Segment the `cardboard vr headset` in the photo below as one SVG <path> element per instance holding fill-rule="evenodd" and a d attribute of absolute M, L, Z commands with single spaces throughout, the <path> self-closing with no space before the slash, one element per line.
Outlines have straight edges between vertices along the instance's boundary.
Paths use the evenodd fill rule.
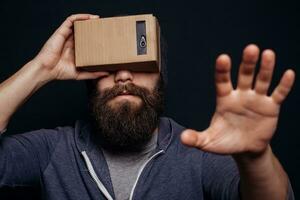
<path fill-rule="evenodd" d="M 127 70 L 145 72 L 160 72 L 160 29 L 158 21 L 152 14 L 147 14 L 143 15 L 138 15 L 93 19 L 82 21 L 75 21 L 74 26 L 75 54 L 75 62 L 77 69 L 91 71 L 112 71 L 125 69 Z"/>

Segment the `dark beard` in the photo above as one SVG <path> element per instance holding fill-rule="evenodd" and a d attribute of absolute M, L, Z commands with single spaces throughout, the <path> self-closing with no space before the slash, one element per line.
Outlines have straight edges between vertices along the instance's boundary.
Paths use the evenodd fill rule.
<path fill-rule="evenodd" d="M 163 84 L 161 78 L 157 82 L 155 89 L 151 92 L 147 89 L 142 87 L 139 87 L 131 83 L 124 85 L 117 84 L 112 88 L 106 90 L 101 94 L 95 89 L 90 98 L 90 106 L 89 104 L 93 122 L 95 134 L 95 142 L 105 149 L 115 152 L 134 152 L 141 151 L 145 145 L 151 138 L 154 131 L 157 127 L 159 122 L 159 118 L 163 111 Z M 132 95 L 140 97 L 142 101 L 139 106 L 129 101 L 121 102 L 120 104 L 116 103 L 113 107 L 108 104 L 108 101 L 121 94 L 125 90 Z"/>

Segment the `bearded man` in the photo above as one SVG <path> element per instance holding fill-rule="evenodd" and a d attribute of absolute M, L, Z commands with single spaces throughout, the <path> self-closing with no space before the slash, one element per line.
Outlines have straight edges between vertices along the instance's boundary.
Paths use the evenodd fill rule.
<path fill-rule="evenodd" d="M 169 118 L 162 117 L 166 77 L 165 70 L 166 66 L 162 63 L 162 70 L 158 73 L 133 72 L 125 69 L 109 72 L 86 72 L 76 70 L 74 62 L 74 43 L 72 29 L 74 21 L 99 18 L 95 15 L 83 14 L 69 16 L 50 38 L 36 57 L 24 66 L 15 74 L 0 85 L 0 130 L 4 131 L 12 116 L 21 105 L 36 91 L 50 81 L 71 79 L 87 81 L 89 101 L 90 121 L 77 121 L 74 127 L 58 127 L 54 129 L 43 129 L 11 136 L 2 135 L 0 142 L 0 187 L 4 186 L 13 187 L 17 186 L 30 187 L 40 186 L 42 199 L 68 199 L 73 200 L 86 199 L 115 199 L 119 200 L 136 199 L 249 199 L 270 199 L 274 200 L 293 199 L 293 193 L 286 173 L 272 151 L 270 141 L 275 131 L 281 104 L 289 93 L 295 78 L 293 70 L 287 70 L 278 85 L 270 96 L 267 95 L 275 63 L 275 53 L 271 50 L 263 50 L 261 58 L 260 70 L 254 80 L 254 70 L 260 54 L 257 45 L 248 45 L 244 50 L 238 78 L 237 87 L 233 88 L 230 76 L 231 63 L 229 55 L 223 54 L 216 59 L 216 82 L 217 106 L 209 127 L 203 132 L 186 129 Z"/>

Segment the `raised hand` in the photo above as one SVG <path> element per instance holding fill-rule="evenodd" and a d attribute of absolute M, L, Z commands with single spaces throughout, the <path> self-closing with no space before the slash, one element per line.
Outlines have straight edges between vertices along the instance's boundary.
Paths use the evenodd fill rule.
<path fill-rule="evenodd" d="M 53 80 L 60 80 L 73 79 L 77 80 L 90 79 L 96 79 L 108 75 L 108 72 L 85 72 L 76 70 L 74 59 L 74 48 L 73 31 L 72 29 L 74 21 L 79 20 L 86 20 L 100 17 L 96 15 L 84 14 L 76 14 L 67 18 L 48 40 L 35 58 L 26 64 L 11 77 L 0 84 L 0 132 L 5 129 L 12 116 L 16 111 L 34 92 L 47 83 Z"/>
<path fill-rule="evenodd" d="M 229 56 L 224 54 L 219 56 L 216 61 L 216 69 L 215 76 L 217 99 L 216 110 L 214 114 L 209 127 L 205 130 L 201 132 L 193 130 L 187 130 L 182 133 L 181 139 L 184 144 L 201 149 L 205 151 L 221 154 L 240 154 L 247 153 L 258 154 L 264 152 L 267 148 L 276 128 L 281 103 L 283 102 L 291 89 L 295 78 L 295 73 L 291 70 L 287 70 L 282 77 L 280 82 L 270 96 L 267 95 L 272 77 L 273 70 L 275 65 L 275 53 L 271 50 L 267 50 L 263 51 L 258 75 L 254 78 L 254 73 L 256 64 L 259 58 L 259 48 L 255 45 L 248 45 L 244 50 L 242 60 L 239 71 L 237 88 L 233 89 L 230 76 L 231 62 Z"/>
<path fill-rule="evenodd" d="M 51 79 L 63 80 L 70 79 L 82 80 L 83 79 L 94 79 L 108 74 L 105 72 L 81 72 L 75 69 L 74 52 L 74 44 L 73 27 L 73 23 L 78 20 L 85 20 L 92 19 L 100 17 L 96 15 L 86 14 L 77 14 L 71 16 L 67 18 L 48 40 L 33 61 L 43 66 L 43 68 L 47 69 L 49 73 Z"/>

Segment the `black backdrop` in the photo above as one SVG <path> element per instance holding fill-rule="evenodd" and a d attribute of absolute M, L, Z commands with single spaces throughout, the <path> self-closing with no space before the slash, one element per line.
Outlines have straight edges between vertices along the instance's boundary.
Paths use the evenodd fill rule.
<path fill-rule="evenodd" d="M 162 30 L 168 44 L 168 61 L 169 81 L 167 93 L 167 105 L 166 114 L 185 126 L 201 130 L 207 127 L 215 107 L 214 74 L 214 61 L 218 54 L 225 52 L 229 53 L 233 59 L 233 77 L 236 78 L 237 71 L 241 56 L 242 49 L 249 43 L 257 43 L 261 49 L 272 48 L 277 52 L 277 64 L 273 82 L 273 89 L 284 70 L 291 66 L 299 75 L 300 63 L 299 59 L 300 13 L 296 1 L 287 0 L 283 1 L 276 0 L 228 1 L 195 1 L 187 0 L 183 1 L 133 0 L 107 1 L 79 0 L 74 1 L 58 0 L 34 1 L 25 0 L 21 1 L 1 0 L 0 7 L 1 28 L 0 33 L 0 81 L 2 82 L 35 56 L 45 41 L 67 16 L 73 13 L 86 12 L 97 14 L 103 17 L 126 14 L 133 14 L 152 13 L 159 18 Z M 69 81 L 57 81 L 49 84 L 40 90 L 15 114 L 8 127 L 8 134 L 16 134 L 31 130 L 43 128 L 51 128 L 64 125 L 72 125 L 76 119 L 81 119 L 87 117 L 85 86 L 83 82 Z M 272 141 L 273 149 L 288 173 L 295 191 L 296 197 L 300 189 L 300 174 L 298 170 L 300 166 L 298 146 L 300 137 L 298 124 L 300 111 L 297 103 L 300 96 L 298 81 L 283 106 L 280 117 L 277 132 Z M 6 199 L 10 195 L 17 199 L 28 195 L 28 199 L 32 199 L 39 194 L 36 190 L 28 190 L 18 189 L 16 193 L 6 188 L 1 190 L 0 199 Z"/>

